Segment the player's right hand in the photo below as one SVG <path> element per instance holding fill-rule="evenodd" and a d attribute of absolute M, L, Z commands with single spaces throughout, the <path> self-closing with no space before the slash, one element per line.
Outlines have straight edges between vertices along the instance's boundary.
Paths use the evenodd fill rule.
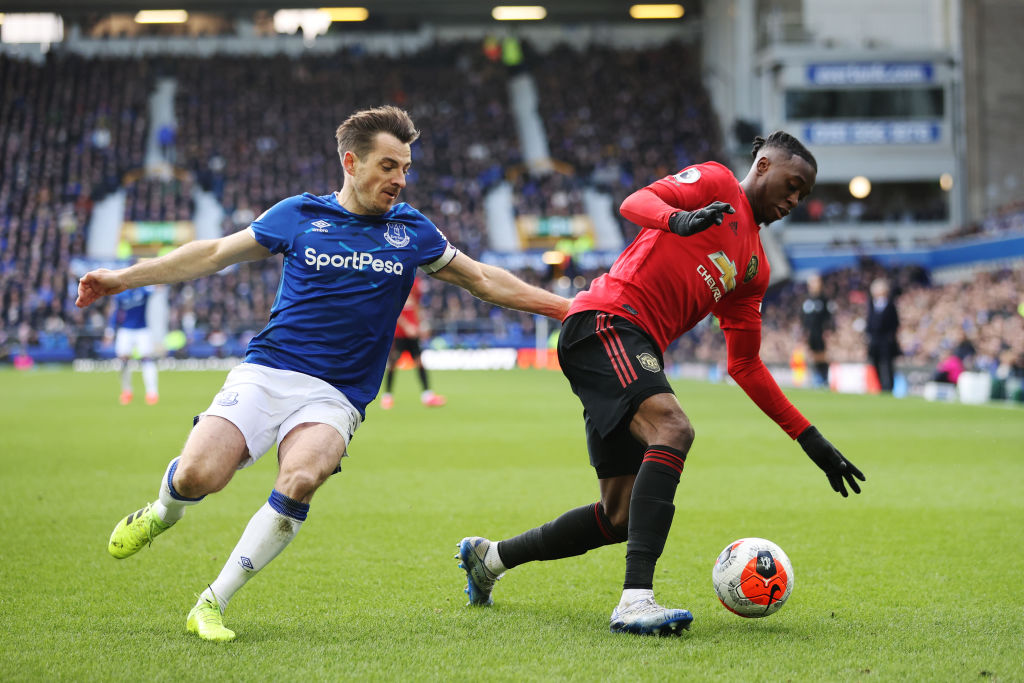
<path fill-rule="evenodd" d="M 818 465 L 825 473 L 832 488 L 844 497 L 848 496 L 844 481 L 849 484 L 854 493 L 860 494 L 860 488 L 855 478 L 865 481 L 865 477 L 860 470 L 842 455 L 828 440 L 824 438 L 816 427 L 810 426 L 798 436 L 797 441 L 814 463 Z"/>
<path fill-rule="evenodd" d="M 77 307 L 84 308 L 103 297 L 117 294 L 128 289 L 117 272 L 106 269 L 98 269 L 87 273 L 79 280 L 78 295 L 76 302 Z"/>
<path fill-rule="evenodd" d="M 689 236 L 702 231 L 714 225 L 719 225 L 723 223 L 725 213 L 733 214 L 736 210 L 729 204 L 724 202 L 716 201 L 706 207 L 692 212 L 680 211 L 669 217 L 669 229 L 674 233 L 681 236 Z"/>

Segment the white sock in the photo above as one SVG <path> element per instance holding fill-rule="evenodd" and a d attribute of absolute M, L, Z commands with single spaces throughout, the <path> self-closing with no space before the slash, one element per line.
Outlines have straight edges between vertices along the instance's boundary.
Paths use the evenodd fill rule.
<path fill-rule="evenodd" d="M 182 499 L 180 494 L 176 498 L 171 492 L 169 485 L 170 479 L 180 457 L 171 460 L 162 478 L 157 499 L 153 504 L 153 508 L 160 519 L 166 523 L 173 524 L 179 520 L 185 513 L 186 507 L 198 503 L 203 498 L 193 499 Z"/>
<path fill-rule="evenodd" d="M 281 514 L 273 509 L 269 503 L 265 503 L 252 517 L 227 562 L 217 578 L 200 596 L 200 601 L 212 598 L 217 601 L 223 614 L 230 599 L 248 580 L 269 563 L 288 545 L 301 528 L 302 522 L 294 518 Z"/>
<path fill-rule="evenodd" d="M 647 598 L 653 598 L 653 589 L 624 589 L 620 600 L 619 607 L 625 607 L 639 600 Z"/>
<path fill-rule="evenodd" d="M 483 559 L 485 567 L 495 575 L 499 575 L 508 570 L 501 561 L 498 551 L 498 542 L 491 542 L 488 548 Z"/>
<path fill-rule="evenodd" d="M 120 374 L 121 388 L 123 392 L 131 392 L 131 373 L 130 360 L 126 360 L 121 363 Z"/>
<path fill-rule="evenodd" d="M 152 360 L 144 360 L 141 368 L 146 394 L 158 394 L 158 376 L 156 363 Z"/>
<path fill-rule="evenodd" d="M 421 401 L 426 401 L 430 399 L 435 393 L 431 390 L 428 389 L 421 392 Z"/>

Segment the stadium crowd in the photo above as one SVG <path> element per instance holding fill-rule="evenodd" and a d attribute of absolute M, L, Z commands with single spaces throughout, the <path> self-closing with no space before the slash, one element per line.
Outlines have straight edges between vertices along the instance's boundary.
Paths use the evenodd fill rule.
<path fill-rule="evenodd" d="M 720 136 L 692 47 L 676 44 L 640 50 L 556 48 L 534 72 L 542 117 L 558 173 L 543 177 L 526 175 L 508 99 L 508 70 L 471 43 L 454 43 L 409 56 L 368 55 L 356 50 L 331 56 L 186 58 L 174 61 L 98 59 L 53 54 L 41 65 L 0 57 L 0 358 L 12 358 L 25 348 L 70 349 L 77 356 L 90 355 L 106 324 L 102 311 L 75 309 L 70 259 L 85 254 L 86 229 L 93 203 L 120 186 L 127 190 L 126 220 L 187 220 L 192 212 L 192 184 L 216 195 L 226 212 L 223 233 L 239 230 L 276 201 L 302 190 L 324 193 L 341 186 L 333 133 L 344 113 L 386 101 L 408 108 L 424 135 L 414 146 L 414 169 L 402 197 L 433 219 L 457 247 L 479 257 L 487 247 L 483 197 L 495 183 L 512 178 L 518 215 L 569 216 L 583 212 L 582 189 L 592 186 L 611 193 L 616 204 L 633 190 L 689 164 L 723 157 Z M 932 286 L 920 269 L 885 270 L 866 262 L 861 267 L 824 274 L 825 293 L 837 306 L 828 342 L 830 361 L 864 361 L 863 324 L 871 279 L 886 276 L 897 290 L 904 364 L 935 366 L 966 339 L 972 346 L 966 365 L 996 372 L 1019 372 L 1024 362 L 1024 320 L 1017 311 L 1024 275 L 1014 271 L 979 273 L 963 284 Z M 170 289 L 170 329 L 184 331 L 194 353 L 236 354 L 264 323 L 276 289 L 281 259 L 272 259 Z M 534 321 L 530 316 L 492 308 L 458 290 L 427 280 L 423 302 L 431 330 L 449 343 L 533 342 Z M 164 141 L 180 172 L 172 179 L 140 178 L 147 131 L 147 100 L 157 73 L 177 77 L 176 134 Z M 763 355 L 768 363 L 786 364 L 803 340 L 799 320 L 804 285 L 794 282 L 771 290 L 765 303 Z M 724 340 L 709 319 L 670 349 L 668 362 L 724 363 Z M 1024 229 L 1024 207 L 1015 206 L 958 235 Z M 547 270 L 518 273 L 533 284 L 550 284 Z M 630 240 L 638 229 L 622 219 L 623 235 Z M 526 69 L 541 63 L 526 45 Z M 664 64 L 672 64 L 673 80 L 664 79 Z"/>
<path fill-rule="evenodd" d="M 85 253 L 86 229 L 93 202 L 119 187 L 123 174 L 142 165 L 146 132 L 146 103 L 151 87 L 150 68 L 146 60 L 53 58 L 40 65 L 0 55 L 0 312 L 0 355 L 10 355 L 12 347 L 74 348 L 78 331 L 96 322 L 75 308 L 69 293 L 77 280 L 70 272 L 71 257 Z"/>
<path fill-rule="evenodd" d="M 592 47 L 584 53 L 569 47 L 558 47 L 544 58 L 544 68 L 536 70 L 540 114 L 546 127 L 550 153 L 556 159 L 569 164 L 584 182 L 611 193 L 616 206 L 634 190 L 693 163 L 723 158 L 720 131 L 701 78 L 700 59 L 695 47 L 673 42 L 659 47 L 640 50 L 618 50 L 606 47 Z M 620 223 L 627 241 L 634 237 L 638 228 L 620 217 Z M 671 78 L 666 78 L 666 64 L 671 71 Z"/>

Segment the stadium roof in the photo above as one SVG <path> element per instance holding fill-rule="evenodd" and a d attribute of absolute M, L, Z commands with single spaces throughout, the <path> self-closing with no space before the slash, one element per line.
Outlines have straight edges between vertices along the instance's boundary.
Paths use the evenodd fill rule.
<path fill-rule="evenodd" d="M 489 2 L 478 0 L 353 0 L 332 2 L 303 0 L 0 0 L 0 12 L 55 12 L 70 20 L 112 13 L 133 12 L 143 9 L 183 9 L 194 12 L 239 15 L 261 10 L 274 10 L 292 8 L 313 8 L 325 6 L 360 6 L 368 8 L 372 16 L 386 23 L 432 22 L 441 23 L 453 23 L 491 21 L 490 11 L 494 5 L 517 5 L 536 4 L 546 7 L 548 21 L 574 22 L 629 21 L 629 7 L 634 3 L 627 0 L 495 0 Z M 687 18 L 698 16 L 702 0 L 684 0 Z"/>

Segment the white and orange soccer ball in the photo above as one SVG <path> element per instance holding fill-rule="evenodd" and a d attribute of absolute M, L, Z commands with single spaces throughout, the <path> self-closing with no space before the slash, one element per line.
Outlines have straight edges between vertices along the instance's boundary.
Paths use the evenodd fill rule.
<path fill-rule="evenodd" d="M 794 574 L 790 560 L 782 549 L 772 542 L 761 538 L 743 538 L 729 544 L 719 555 L 715 562 L 712 573 L 713 586 L 720 601 L 728 610 L 742 617 L 755 618 L 768 616 L 780 610 L 791 594 L 794 584 Z"/>

